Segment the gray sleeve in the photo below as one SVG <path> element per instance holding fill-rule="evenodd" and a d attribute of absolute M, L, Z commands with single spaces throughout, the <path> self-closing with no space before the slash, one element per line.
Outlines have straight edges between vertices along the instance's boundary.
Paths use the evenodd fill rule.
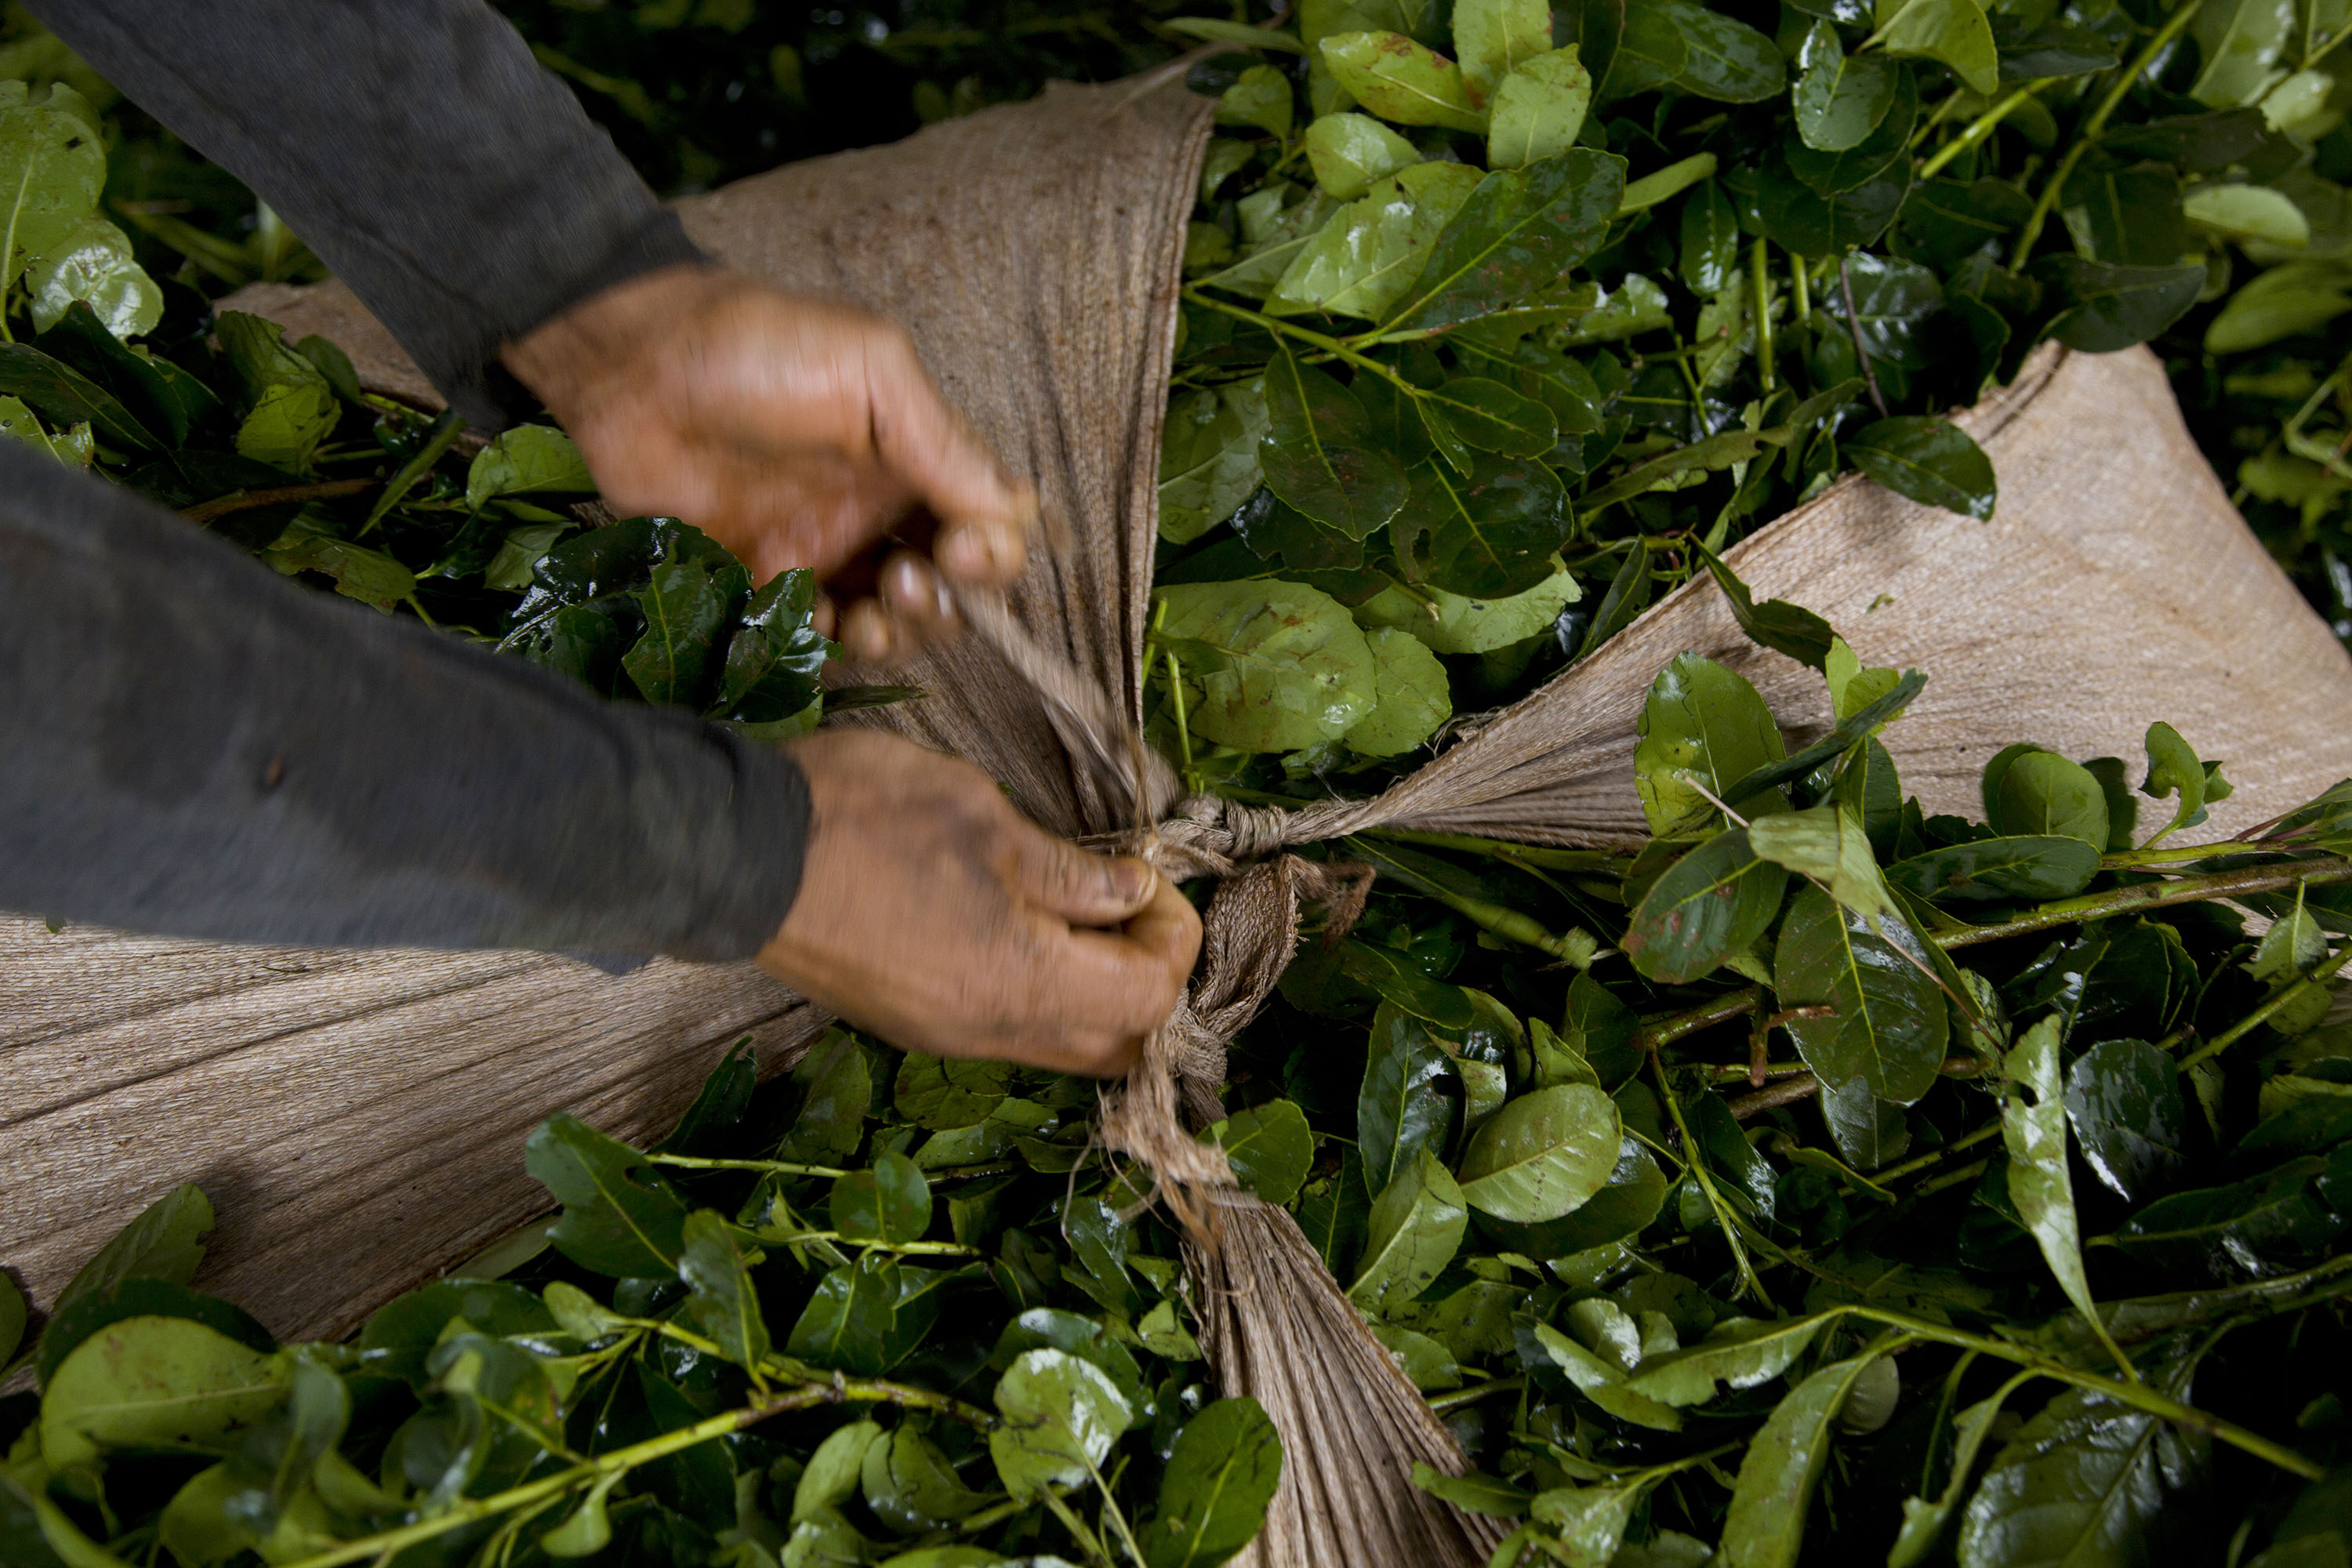
<path fill-rule="evenodd" d="M 161 121 L 259 194 L 373 311 L 468 421 L 493 429 L 506 419 L 493 373 L 499 346 L 589 295 L 648 269 L 700 257 L 678 226 L 562 85 L 536 63 L 522 38 L 482 0 L 32 0 L 31 7 L 90 64 Z"/>
<path fill-rule="evenodd" d="M 797 889 L 810 809 L 804 778 L 786 757 L 680 715 L 604 701 L 558 676 L 345 601 L 296 588 L 240 552 L 126 491 L 0 437 L 0 909 L 163 934 L 310 944 L 502 946 L 730 960 L 751 955 L 781 923 Z"/>

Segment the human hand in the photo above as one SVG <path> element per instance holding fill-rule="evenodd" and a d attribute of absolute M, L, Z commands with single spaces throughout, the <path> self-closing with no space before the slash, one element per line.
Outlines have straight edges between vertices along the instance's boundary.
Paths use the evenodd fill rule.
<path fill-rule="evenodd" d="M 844 304 L 782 292 L 719 268 L 688 265 L 657 269 L 592 296 L 508 345 L 502 360 L 569 431 L 605 498 L 622 513 L 678 516 L 723 543 L 763 582 L 788 567 L 812 567 L 842 605 L 834 631 L 856 658 L 872 662 L 902 658 L 959 629 L 948 584 L 1006 587 L 1020 575 L 1037 510 L 1034 491 L 1010 478 L 944 401 L 902 330 Z M 908 543 L 877 563 L 876 544 L 903 522 Z"/>
<path fill-rule="evenodd" d="M 762 968 L 817 1004 L 900 1047 L 945 1057 L 982 1057 L 1108 1078 L 1127 1070 L 1180 996 L 1202 940 L 1198 916 L 1174 886 L 1141 860 L 1090 854 L 1023 819 L 985 775 L 969 764 L 871 730 L 842 729 L 793 742 L 787 749 L 806 774 L 814 807 L 799 894 L 786 921 L 756 959 Z"/>

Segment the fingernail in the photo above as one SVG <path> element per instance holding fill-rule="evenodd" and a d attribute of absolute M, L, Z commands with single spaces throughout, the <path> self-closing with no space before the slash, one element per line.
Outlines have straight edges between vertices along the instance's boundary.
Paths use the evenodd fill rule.
<path fill-rule="evenodd" d="M 925 597 L 925 574 L 919 563 L 910 557 L 902 557 L 891 563 L 887 570 L 890 597 L 903 606 L 910 606 L 920 603 Z"/>
<path fill-rule="evenodd" d="M 988 571 L 995 551 L 981 526 L 967 526 L 951 531 L 940 542 L 938 553 L 940 563 L 950 574 L 962 577 L 977 576 Z"/>
<path fill-rule="evenodd" d="M 1116 859 L 1108 863 L 1106 871 L 1111 896 L 1121 902 L 1130 905 L 1139 905 L 1149 896 L 1154 873 L 1150 867 L 1130 859 Z"/>

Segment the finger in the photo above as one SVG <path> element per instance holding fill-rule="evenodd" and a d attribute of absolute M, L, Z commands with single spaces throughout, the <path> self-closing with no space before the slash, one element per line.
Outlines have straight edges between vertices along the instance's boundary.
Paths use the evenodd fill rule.
<path fill-rule="evenodd" d="M 947 405 L 902 333 L 877 333 L 869 342 L 866 364 L 873 437 L 882 463 L 908 486 L 941 521 L 936 557 L 951 576 L 981 584 L 1003 586 L 1019 577 L 1037 512 L 1034 492 L 1005 473 L 994 458 Z"/>
<path fill-rule="evenodd" d="M 819 635 L 829 638 L 834 637 L 837 625 L 837 608 L 830 595 L 820 592 L 813 602 L 811 613 L 811 626 Z"/>
<path fill-rule="evenodd" d="M 895 640 L 890 620 L 877 601 L 869 598 L 854 601 L 841 614 L 839 640 L 853 660 L 869 664 L 887 664 L 893 658 Z"/>
<path fill-rule="evenodd" d="M 1035 910 L 1067 923 L 1097 927 L 1114 926 L 1139 914 L 1150 904 L 1161 879 L 1152 868 L 1138 858 L 1095 854 L 1023 821 L 1012 825 L 1013 861 L 1007 879 L 1016 895 Z"/>
<path fill-rule="evenodd" d="M 1067 1029 L 1105 1033 L 1122 1038 L 1150 1034 L 1164 1023 L 1181 997 L 1199 945 L 1200 929 L 1197 915 L 1173 885 L 1159 878 L 1146 908 L 1117 931 L 1066 928 L 1037 938 L 1030 991 L 1030 1016 L 1053 1020 Z"/>
<path fill-rule="evenodd" d="M 961 631 L 961 624 L 947 585 L 934 569 L 919 555 L 902 551 L 894 555 L 882 570 L 879 596 L 894 622 L 894 634 L 908 647 L 934 645 L 950 640 Z"/>

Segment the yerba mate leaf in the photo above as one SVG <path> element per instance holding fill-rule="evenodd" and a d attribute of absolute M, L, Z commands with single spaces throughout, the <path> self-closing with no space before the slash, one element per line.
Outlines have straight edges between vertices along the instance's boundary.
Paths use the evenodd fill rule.
<path fill-rule="evenodd" d="M 1156 639 L 1178 654 L 1186 681 L 1199 691 L 1187 717 L 1195 733 L 1247 751 L 1293 751 L 1339 738 L 1374 710 L 1378 694 L 1377 668 L 1369 645 L 1345 608 L 1316 588 L 1277 581 L 1172 585 L 1156 590 L 1155 600 L 1167 608 Z"/>

